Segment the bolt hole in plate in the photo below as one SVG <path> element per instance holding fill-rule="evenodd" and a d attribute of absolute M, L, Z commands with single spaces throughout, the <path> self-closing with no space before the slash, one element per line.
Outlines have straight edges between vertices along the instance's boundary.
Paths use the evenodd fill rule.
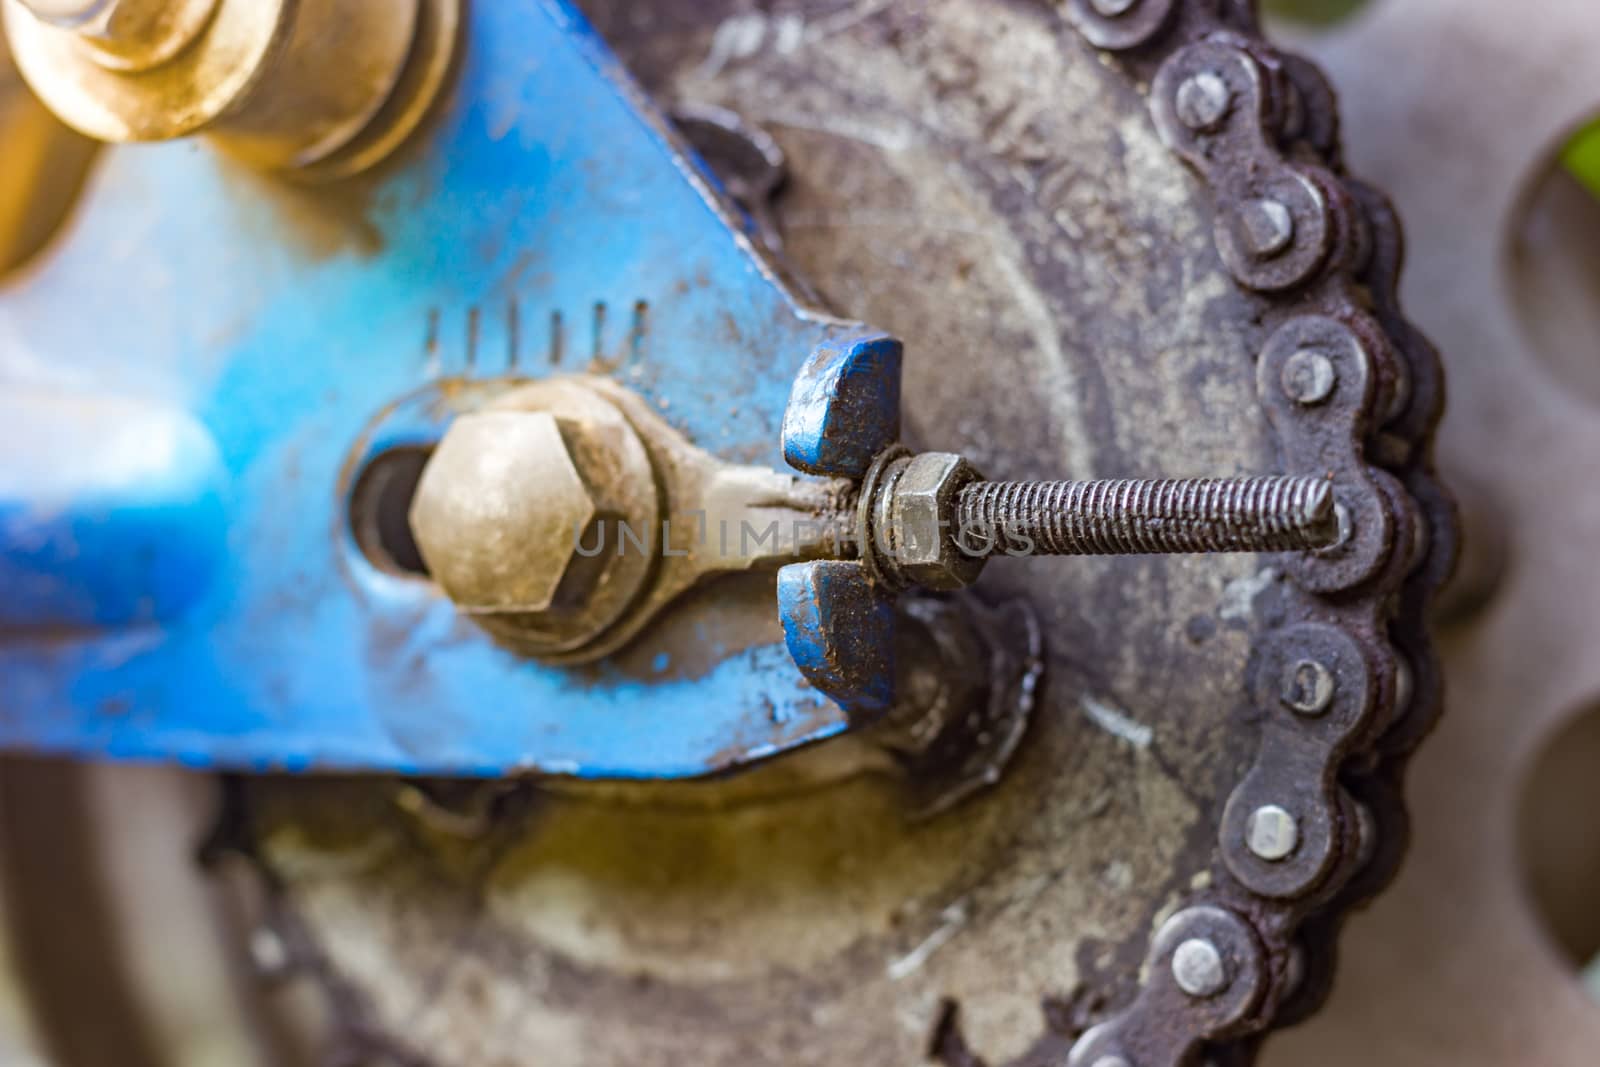
<path fill-rule="evenodd" d="M 427 577 L 428 572 L 409 522 L 409 514 L 419 481 L 433 449 L 422 446 L 398 446 L 379 453 L 369 460 L 357 478 L 349 499 L 348 514 L 352 534 L 364 557 L 376 567 L 394 574 Z"/>
<path fill-rule="evenodd" d="M 1535 168 L 1509 232 L 1505 266 L 1513 307 L 1529 346 L 1560 384 L 1592 404 L 1600 404 L 1600 286 L 1600 122 L 1598 118 L 1580 127 Z"/>
<path fill-rule="evenodd" d="M 1535 913 L 1552 943 L 1583 981 L 1590 995 L 1600 1002 L 1600 774 L 1600 705 L 1590 704 L 1550 739 L 1529 766 L 1523 786 L 1518 822 L 1518 841 L 1523 878 Z"/>

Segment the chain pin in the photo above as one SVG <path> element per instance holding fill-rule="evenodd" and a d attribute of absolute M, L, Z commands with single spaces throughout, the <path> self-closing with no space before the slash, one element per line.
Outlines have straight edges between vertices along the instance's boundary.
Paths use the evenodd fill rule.
<path fill-rule="evenodd" d="M 1225 963 L 1219 950 L 1213 942 L 1199 937 L 1182 942 L 1175 951 L 1172 960 L 1172 971 L 1174 979 L 1183 992 L 1194 998 L 1210 998 L 1224 991 L 1230 983 Z"/>
<path fill-rule="evenodd" d="M 1204 132 L 1216 128 L 1232 107 L 1232 93 L 1224 79 L 1214 71 L 1202 71 L 1186 79 L 1178 88 L 1175 98 L 1176 113 L 1180 121 L 1193 132 Z"/>
<path fill-rule="evenodd" d="M 1288 858 L 1299 845 L 1299 830 L 1295 819 L 1287 810 L 1277 805 L 1268 804 L 1261 807 L 1251 813 L 1246 830 L 1248 848 L 1253 854 L 1265 861 L 1275 863 Z"/>

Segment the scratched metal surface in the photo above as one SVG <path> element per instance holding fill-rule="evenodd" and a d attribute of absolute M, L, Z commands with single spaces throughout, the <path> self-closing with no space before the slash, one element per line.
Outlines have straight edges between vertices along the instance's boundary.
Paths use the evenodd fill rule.
<path fill-rule="evenodd" d="M 248 787 L 264 857 L 333 967 L 363 993 L 375 1018 L 430 1064 L 472 1067 L 531 1060 L 583 1067 L 641 1062 L 721 1065 L 921 1063 L 944 998 L 956 1000 L 969 1041 L 990 1062 L 1063 1052 L 1080 984 L 1127 996 L 1152 929 L 1188 883 L 1208 879 L 1220 806 L 1256 745 L 1240 684 L 1254 633 L 1271 626 L 1281 588 L 1269 557 L 997 561 L 977 589 L 986 598 L 1029 597 L 1046 621 L 1049 655 L 1044 693 L 1018 761 L 1000 787 L 930 822 L 912 823 L 894 778 L 871 774 L 808 789 L 791 760 L 730 782 L 597 792 L 524 790 L 502 819 L 465 838 L 399 815 L 384 790 L 360 784 L 257 782 Z M 914 444 L 967 451 L 991 477 L 1234 474 L 1278 469 L 1254 393 L 1255 304 L 1237 292 L 1214 257 L 1204 193 L 1158 142 L 1135 90 L 1089 53 L 1046 4 L 978 0 L 896 3 L 589 0 L 585 8 L 648 85 L 669 100 L 728 105 L 767 127 L 787 151 L 793 174 L 777 208 L 788 262 L 840 313 L 862 316 L 906 339 L 905 416 Z"/>
<path fill-rule="evenodd" d="M 778 428 L 794 373 L 834 325 L 808 312 L 767 272 L 661 128 L 616 82 L 613 59 L 559 1 L 474 5 L 456 90 L 434 127 L 401 163 L 360 184 L 315 191 L 253 176 L 193 142 L 109 149 L 57 247 L 0 292 L 0 749 L 178 761 L 192 766 L 496 775 L 523 770 L 649 777 L 715 772 L 750 751 L 826 737 L 844 728 L 844 716 L 804 684 L 783 647 L 769 574 L 714 585 L 723 612 L 686 611 L 654 629 L 633 655 L 586 671 L 540 667 L 490 643 L 431 586 L 371 567 L 348 535 L 343 503 L 364 456 L 433 435 L 483 380 L 578 371 L 609 373 L 640 393 L 694 440 L 726 458 L 783 467 Z"/>

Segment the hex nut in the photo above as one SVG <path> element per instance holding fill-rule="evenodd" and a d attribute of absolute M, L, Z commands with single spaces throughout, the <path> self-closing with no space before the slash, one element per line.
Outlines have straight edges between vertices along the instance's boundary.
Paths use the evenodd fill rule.
<path fill-rule="evenodd" d="M 963 487 L 983 477 L 963 458 L 956 454 L 929 452 L 909 457 L 886 490 L 889 495 L 885 528 L 876 534 L 886 547 L 890 561 L 903 578 L 934 590 L 953 590 L 963 588 L 975 581 L 986 560 L 964 553 L 958 543 L 954 519 L 958 495 Z"/>

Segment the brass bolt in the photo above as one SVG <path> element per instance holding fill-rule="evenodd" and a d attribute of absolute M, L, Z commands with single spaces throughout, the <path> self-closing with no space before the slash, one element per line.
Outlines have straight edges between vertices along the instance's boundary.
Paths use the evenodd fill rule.
<path fill-rule="evenodd" d="M 419 124 L 444 83 L 456 41 L 462 0 L 167 0 L 0 0 L 5 30 L 19 68 L 37 95 L 67 124 L 95 139 L 112 142 L 163 140 L 203 133 L 236 158 L 265 169 L 295 169 L 307 177 L 339 177 L 372 165 L 397 146 Z"/>

